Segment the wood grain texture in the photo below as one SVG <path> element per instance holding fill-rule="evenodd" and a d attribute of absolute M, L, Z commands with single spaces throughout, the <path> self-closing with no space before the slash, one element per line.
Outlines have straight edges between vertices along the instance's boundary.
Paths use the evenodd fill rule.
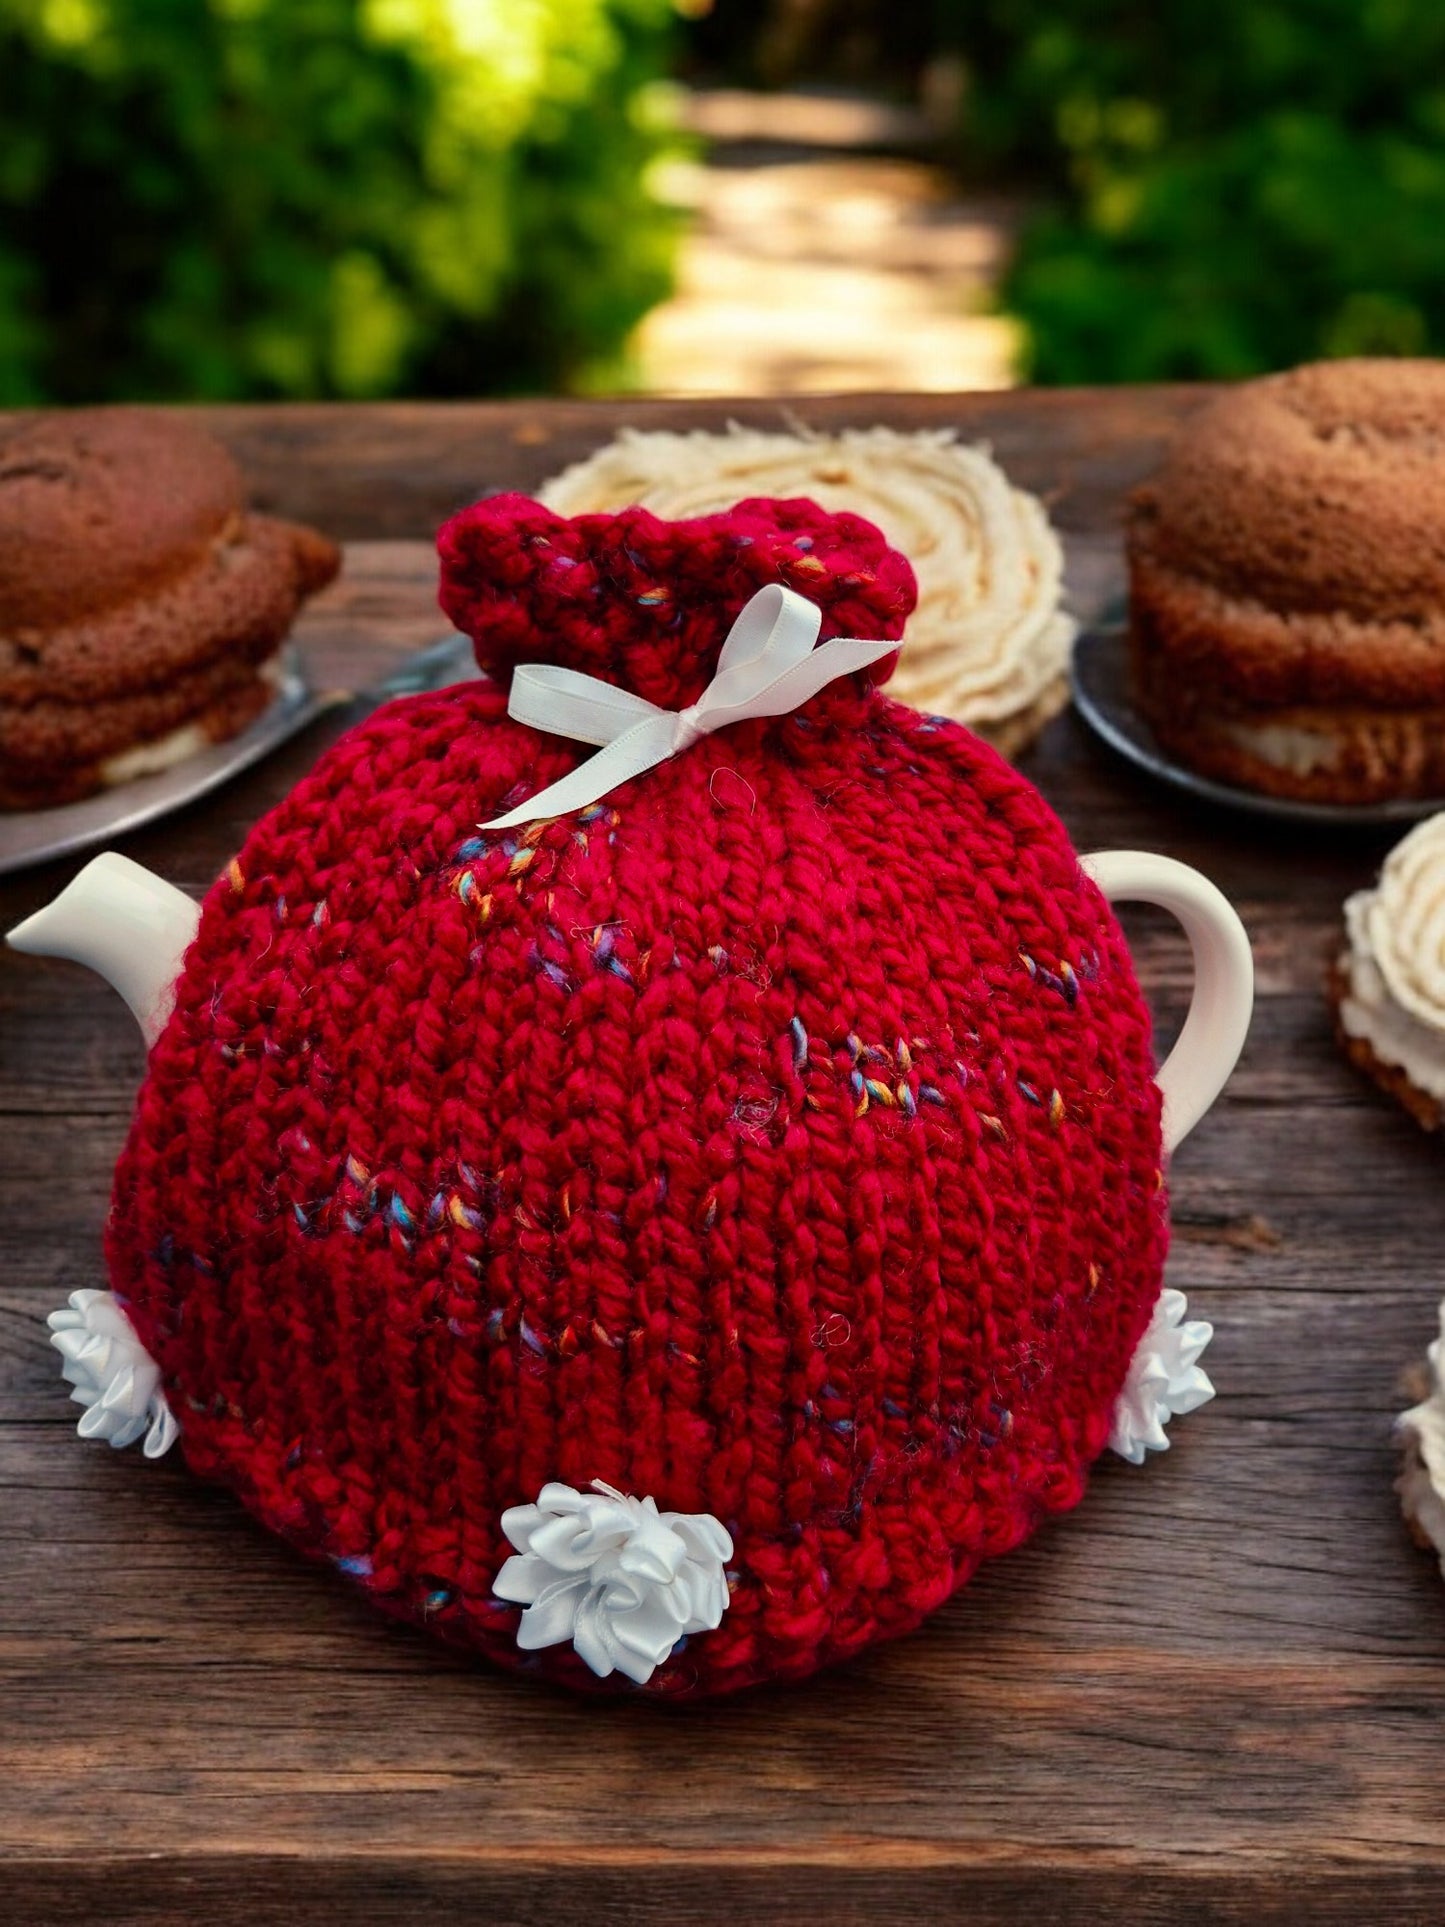
<path fill-rule="evenodd" d="M 593 1705 L 480 1669 L 375 1616 L 337 1580 L 298 1561 L 172 1459 L 157 1466 L 76 1442 L 42 1319 L 71 1287 L 98 1282 L 106 1190 L 141 1066 L 140 1044 L 120 1003 L 75 968 L 0 954 L 0 1918 L 25 1922 L 412 1921 L 450 1908 L 495 1922 L 928 1921 L 1435 1921 L 1445 1863 L 1445 1588 L 1398 1521 L 1389 1433 L 1403 1366 L 1422 1353 L 1445 1280 L 1442 1151 L 1352 1072 L 1334 1050 L 1319 982 L 1344 895 L 1368 876 L 1386 844 L 1292 832 L 1182 803 L 1115 764 L 1065 715 L 1025 763 L 1083 847 L 1159 848 L 1203 867 L 1236 901 L 1257 945 L 1260 1009 L 1240 1072 L 1175 1167 L 1172 1279 L 1218 1330 L 1208 1361 L 1220 1393 L 1146 1470 L 1102 1464 L 1083 1507 L 984 1576 L 912 1638 L 810 1684 L 687 1712 L 641 1704 Z M 779 420 L 776 404 L 533 404 L 211 411 L 270 506 L 315 519 L 349 541 L 347 575 L 306 617 L 302 637 L 318 681 L 357 689 L 439 631 L 427 537 L 439 515 L 481 488 L 530 486 L 628 421 Z M 807 402 L 806 420 L 950 424 L 989 440 L 1017 478 L 1048 493 L 1090 600 L 1116 575 L 1118 506 L 1195 397 L 1185 390 Z M 326 724 L 217 796 L 127 841 L 128 853 L 199 892 L 318 751 Z M 1125 918 L 1165 1038 L 1188 998 L 1184 942 L 1161 917 Z M 52 895 L 76 865 L 29 872 L 0 888 L 4 927 Z"/>

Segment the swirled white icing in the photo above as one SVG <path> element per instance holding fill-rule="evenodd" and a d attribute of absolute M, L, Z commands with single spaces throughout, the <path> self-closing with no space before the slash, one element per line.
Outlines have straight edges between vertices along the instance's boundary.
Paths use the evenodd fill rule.
<path fill-rule="evenodd" d="M 162 1390 L 160 1369 L 145 1350 L 118 1299 L 109 1291 L 85 1289 L 71 1293 L 68 1306 L 49 1315 L 50 1343 L 63 1355 L 63 1377 L 72 1386 L 71 1399 L 85 1407 L 76 1427 L 81 1437 L 102 1439 L 121 1449 L 144 1436 L 144 1455 L 149 1458 L 161 1457 L 174 1444 L 180 1429 Z"/>
<path fill-rule="evenodd" d="M 585 1663 L 601 1678 L 617 1671 L 644 1685 L 685 1635 L 716 1629 L 731 1599 L 724 1568 L 733 1551 L 731 1537 L 712 1514 L 661 1513 L 652 1497 L 632 1498 L 597 1480 L 586 1494 L 558 1482 L 542 1487 L 537 1503 L 510 1508 L 502 1516 L 503 1531 L 516 1550 L 498 1572 L 493 1589 L 498 1598 L 525 1605 L 516 1636 L 520 1649 L 534 1650 L 570 1640 Z"/>
<path fill-rule="evenodd" d="M 1417 1088 L 1445 1102 L 1445 812 L 1419 823 L 1388 856 L 1375 886 L 1355 893 L 1344 906 L 1348 948 L 1340 963 L 1347 983 L 1338 1014 L 1346 1034 L 1365 1040 L 1379 1059 L 1404 1071 Z"/>
<path fill-rule="evenodd" d="M 807 497 L 828 511 L 850 510 L 874 522 L 914 567 L 920 592 L 890 693 L 922 710 L 954 716 L 987 734 L 1032 710 L 1036 727 L 1064 702 L 1062 682 L 1076 625 L 1060 608 L 1063 558 L 1059 541 L 1038 498 L 1014 487 L 985 449 L 959 444 L 950 430 L 903 433 L 881 427 L 824 435 L 760 432 L 733 425 L 724 433 L 628 431 L 542 486 L 541 500 L 569 516 L 639 504 L 670 520 L 721 511 L 750 496 Z"/>
<path fill-rule="evenodd" d="M 1214 1386 L 1197 1362 L 1214 1333 L 1208 1321 L 1183 1321 L 1188 1304 L 1183 1293 L 1166 1288 L 1159 1297 L 1151 1322 L 1137 1348 L 1115 1409 L 1109 1447 L 1132 1464 L 1143 1464 L 1147 1452 L 1167 1450 L 1170 1441 L 1164 1428 L 1172 1417 L 1189 1414 L 1214 1396 Z"/>
<path fill-rule="evenodd" d="M 1404 1464 L 1396 1486 L 1405 1518 L 1421 1543 L 1430 1545 L 1438 1554 L 1445 1575 L 1445 1301 L 1440 1308 L 1441 1336 L 1430 1345 L 1428 1353 L 1430 1383 L 1426 1399 L 1401 1415 L 1397 1422 L 1397 1436 L 1403 1448 Z"/>

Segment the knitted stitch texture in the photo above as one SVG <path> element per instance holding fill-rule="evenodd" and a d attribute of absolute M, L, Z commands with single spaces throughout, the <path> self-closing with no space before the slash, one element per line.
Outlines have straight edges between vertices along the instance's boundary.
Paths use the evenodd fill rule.
<path fill-rule="evenodd" d="M 823 635 L 897 636 L 913 597 L 911 572 L 867 522 L 767 501 L 673 526 L 640 511 L 568 520 L 506 496 L 471 507 L 442 530 L 443 600 L 497 680 L 390 703 L 347 735 L 259 827 L 208 896 L 118 1172 L 107 1247 L 114 1285 L 162 1372 L 192 1468 L 227 1482 L 269 1528 L 348 1573 L 382 1606 L 512 1666 L 596 1686 L 570 1647 L 518 1653 L 518 1608 L 492 1596 L 508 1547 L 499 1520 L 550 1481 L 607 1483 L 677 1511 L 714 1513 L 736 1542 L 723 1624 L 681 1645 L 643 1690 L 682 1697 L 800 1675 L 918 1624 L 977 1568 L 1077 1501 L 1161 1286 L 1167 1222 L 1149 1023 L 1118 926 L 1038 792 L 966 729 L 889 702 L 866 675 L 832 684 L 796 713 L 710 736 L 576 816 L 496 834 L 476 828 L 592 753 L 507 720 L 505 682 L 519 660 L 566 662 L 675 708 L 702 692 L 730 623 L 759 585 L 782 579 L 824 608 Z"/>

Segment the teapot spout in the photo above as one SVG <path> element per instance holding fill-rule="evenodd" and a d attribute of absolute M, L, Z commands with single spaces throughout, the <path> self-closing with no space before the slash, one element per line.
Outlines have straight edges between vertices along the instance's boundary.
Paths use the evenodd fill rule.
<path fill-rule="evenodd" d="M 12 948 L 31 954 L 64 957 L 87 965 L 104 977 L 125 999 L 142 1030 L 148 1048 L 154 1043 L 171 1012 L 176 978 L 199 923 L 199 907 L 180 891 L 123 855 L 107 851 L 91 861 L 53 901 L 8 933 Z"/>

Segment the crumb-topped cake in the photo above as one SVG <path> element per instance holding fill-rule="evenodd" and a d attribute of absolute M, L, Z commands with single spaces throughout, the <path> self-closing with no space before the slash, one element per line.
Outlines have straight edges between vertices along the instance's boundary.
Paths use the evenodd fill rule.
<path fill-rule="evenodd" d="M 241 729 L 269 703 L 279 680 L 278 652 L 301 602 L 335 576 L 340 561 L 336 545 L 308 528 L 247 512 L 240 474 L 224 448 L 181 417 L 156 411 L 113 408 L 34 417 L 0 438 L 0 807 L 25 808 L 62 803 L 168 765 Z"/>
<path fill-rule="evenodd" d="M 1060 607 L 1063 571 L 1062 546 L 1039 499 L 1014 486 L 986 449 L 961 444 L 949 430 L 904 433 L 883 426 L 828 434 L 756 431 L 733 424 L 723 433 L 622 430 L 618 437 L 544 485 L 540 498 L 561 513 L 572 515 L 641 505 L 672 521 L 714 513 L 748 497 L 807 498 L 829 512 L 852 511 L 870 519 L 910 561 L 918 582 L 918 601 L 888 693 L 922 710 L 962 720 L 1009 756 L 1020 752 L 1068 700 L 1067 663 L 1077 625 Z"/>
<path fill-rule="evenodd" d="M 1165 748 L 1205 774 L 1280 796 L 1347 804 L 1445 793 L 1445 362 L 1441 361 L 1348 360 L 1310 365 L 1233 388 L 1190 418 L 1172 442 L 1158 474 L 1133 498 L 1128 525 L 1133 668 L 1137 697 Z"/>

